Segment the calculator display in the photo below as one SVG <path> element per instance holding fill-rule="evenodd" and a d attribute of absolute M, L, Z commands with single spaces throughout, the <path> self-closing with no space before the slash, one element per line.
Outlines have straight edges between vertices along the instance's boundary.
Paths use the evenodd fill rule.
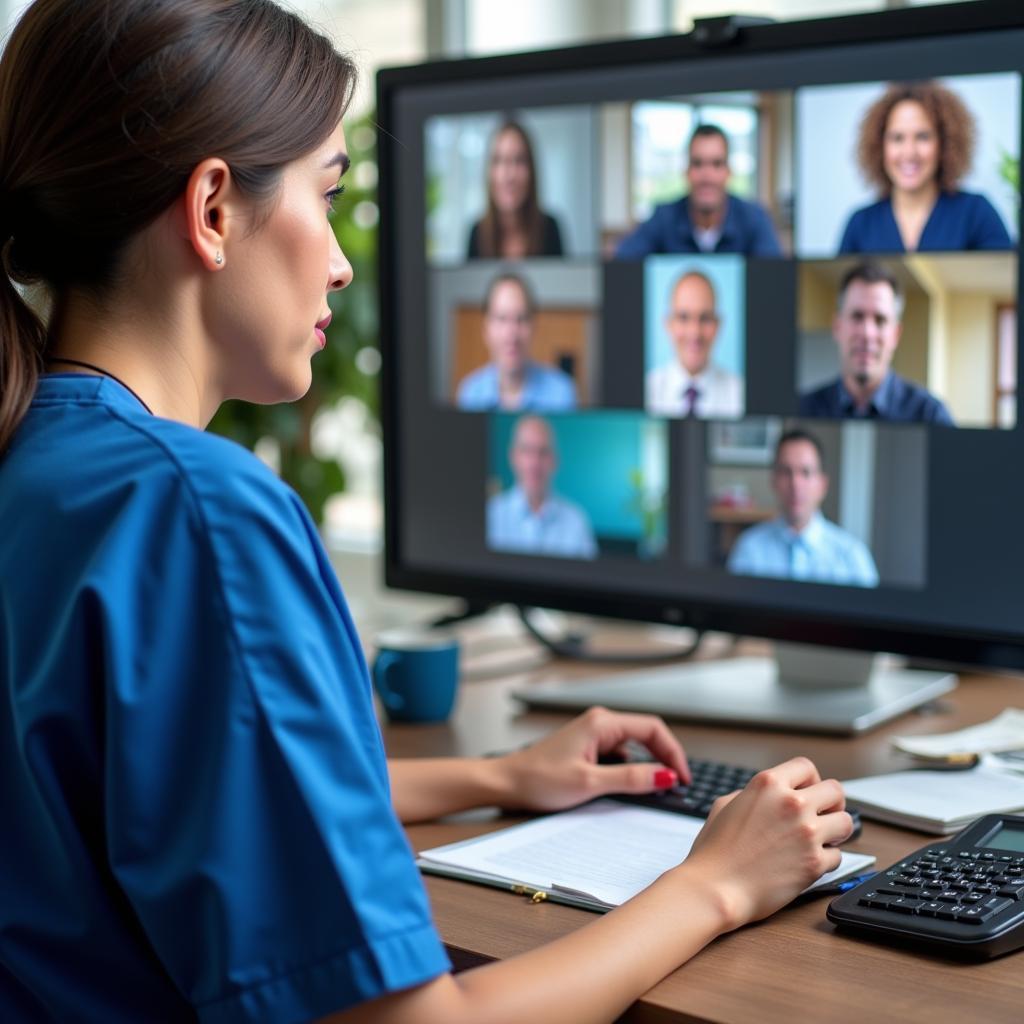
<path fill-rule="evenodd" d="M 1024 827 L 1001 824 L 997 829 L 978 844 L 978 848 L 993 848 L 1024 853 Z"/>

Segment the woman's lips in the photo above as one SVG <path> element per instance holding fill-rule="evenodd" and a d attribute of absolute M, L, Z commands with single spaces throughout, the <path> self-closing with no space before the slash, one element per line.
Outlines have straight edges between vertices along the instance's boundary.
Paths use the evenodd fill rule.
<path fill-rule="evenodd" d="M 322 350 L 326 345 L 326 329 L 333 317 L 330 313 L 315 325 L 314 331 L 319 341 Z"/>

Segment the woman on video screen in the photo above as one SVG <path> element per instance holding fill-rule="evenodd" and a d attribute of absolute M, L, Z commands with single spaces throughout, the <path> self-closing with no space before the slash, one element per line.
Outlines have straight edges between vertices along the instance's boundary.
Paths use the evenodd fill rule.
<path fill-rule="evenodd" d="M 868 110 L 860 126 L 858 157 L 863 176 L 877 187 L 882 199 L 853 213 L 844 230 L 839 252 L 885 252 L 988 249 L 1001 250 L 1012 248 L 1011 238 L 994 207 L 985 196 L 962 191 L 957 187 L 970 168 L 975 140 L 974 120 L 961 99 L 948 89 L 934 82 L 893 84 Z"/>
<path fill-rule="evenodd" d="M 539 208 L 537 193 L 537 177 L 532 145 L 524 128 L 514 121 L 506 121 L 493 136 L 489 153 L 487 173 L 487 208 L 483 217 L 474 224 L 469 237 L 467 255 L 468 259 L 489 258 L 517 259 L 533 256 L 561 256 L 563 252 L 561 235 L 557 221 Z"/>

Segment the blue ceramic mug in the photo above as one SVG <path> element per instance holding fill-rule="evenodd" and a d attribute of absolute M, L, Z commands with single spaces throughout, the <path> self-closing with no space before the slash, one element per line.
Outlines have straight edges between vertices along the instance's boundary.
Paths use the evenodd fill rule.
<path fill-rule="evenodd" d="M 455 700 L 458 678 L 458 640 L 447 632 L 416 629 L 386 631 L 376 637 L 377 655 L 373 667 L 373 683 L 389 719 L 395 722 L 442 722 L 449 716 Z"/>

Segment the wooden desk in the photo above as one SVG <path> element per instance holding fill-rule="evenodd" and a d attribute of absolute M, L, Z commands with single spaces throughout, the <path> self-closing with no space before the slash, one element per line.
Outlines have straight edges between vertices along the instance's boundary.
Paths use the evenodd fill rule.
<path fill-rule="evenodd" d="M 1019 1022 L 1024 1020 L 1024 956 L 1018 954 L 988 963 L 966 964 L 854 939 L 835 932 L 825 919 L 825 899 L 782 910 L 767 921 L 721 938 L 652 989 L 620 1019 L 631 1022 L 746 1022 L 790 1024 L 795 1021 L 861 1024 L 952 1021 Z M 801 752 L 811 756 L 825 775 L 847 778 L 906 767 L 904 759 L 889 746 L 890 735 L 949 730 L 981 721 L 1024 699 L 1024 680 L 1015 677 L 971 676 L 931 714 L 908 714 L 891 725 L 854 740 L 671 723 L 691 754 L 761 767 Z M 532 904 L 525 898 L 454 880 L 426 878 L 437 924 L 457 969 L 518 954 L 571 931 L 592 919 L 588 912 L 553 904 Z M 390 756 L 472 755 L 512 747 L 536 738 L 566 719 L 564 715 L 527 713 L 509 695 L 510 688 L 562 674 L 598 674 L 600 669 L 551 669 L 498 682 L 463 684 L 453 720 L 441 726 L 387 726 L 383 733 Z M 862 837 L 848 849 L 874 853 L 883 867 L 934 838 L 865 821 Z M 423 849 L 502 827 L 518 819 L 496 818 L 415 826 L 408 831 L 415 849 Z"/>

